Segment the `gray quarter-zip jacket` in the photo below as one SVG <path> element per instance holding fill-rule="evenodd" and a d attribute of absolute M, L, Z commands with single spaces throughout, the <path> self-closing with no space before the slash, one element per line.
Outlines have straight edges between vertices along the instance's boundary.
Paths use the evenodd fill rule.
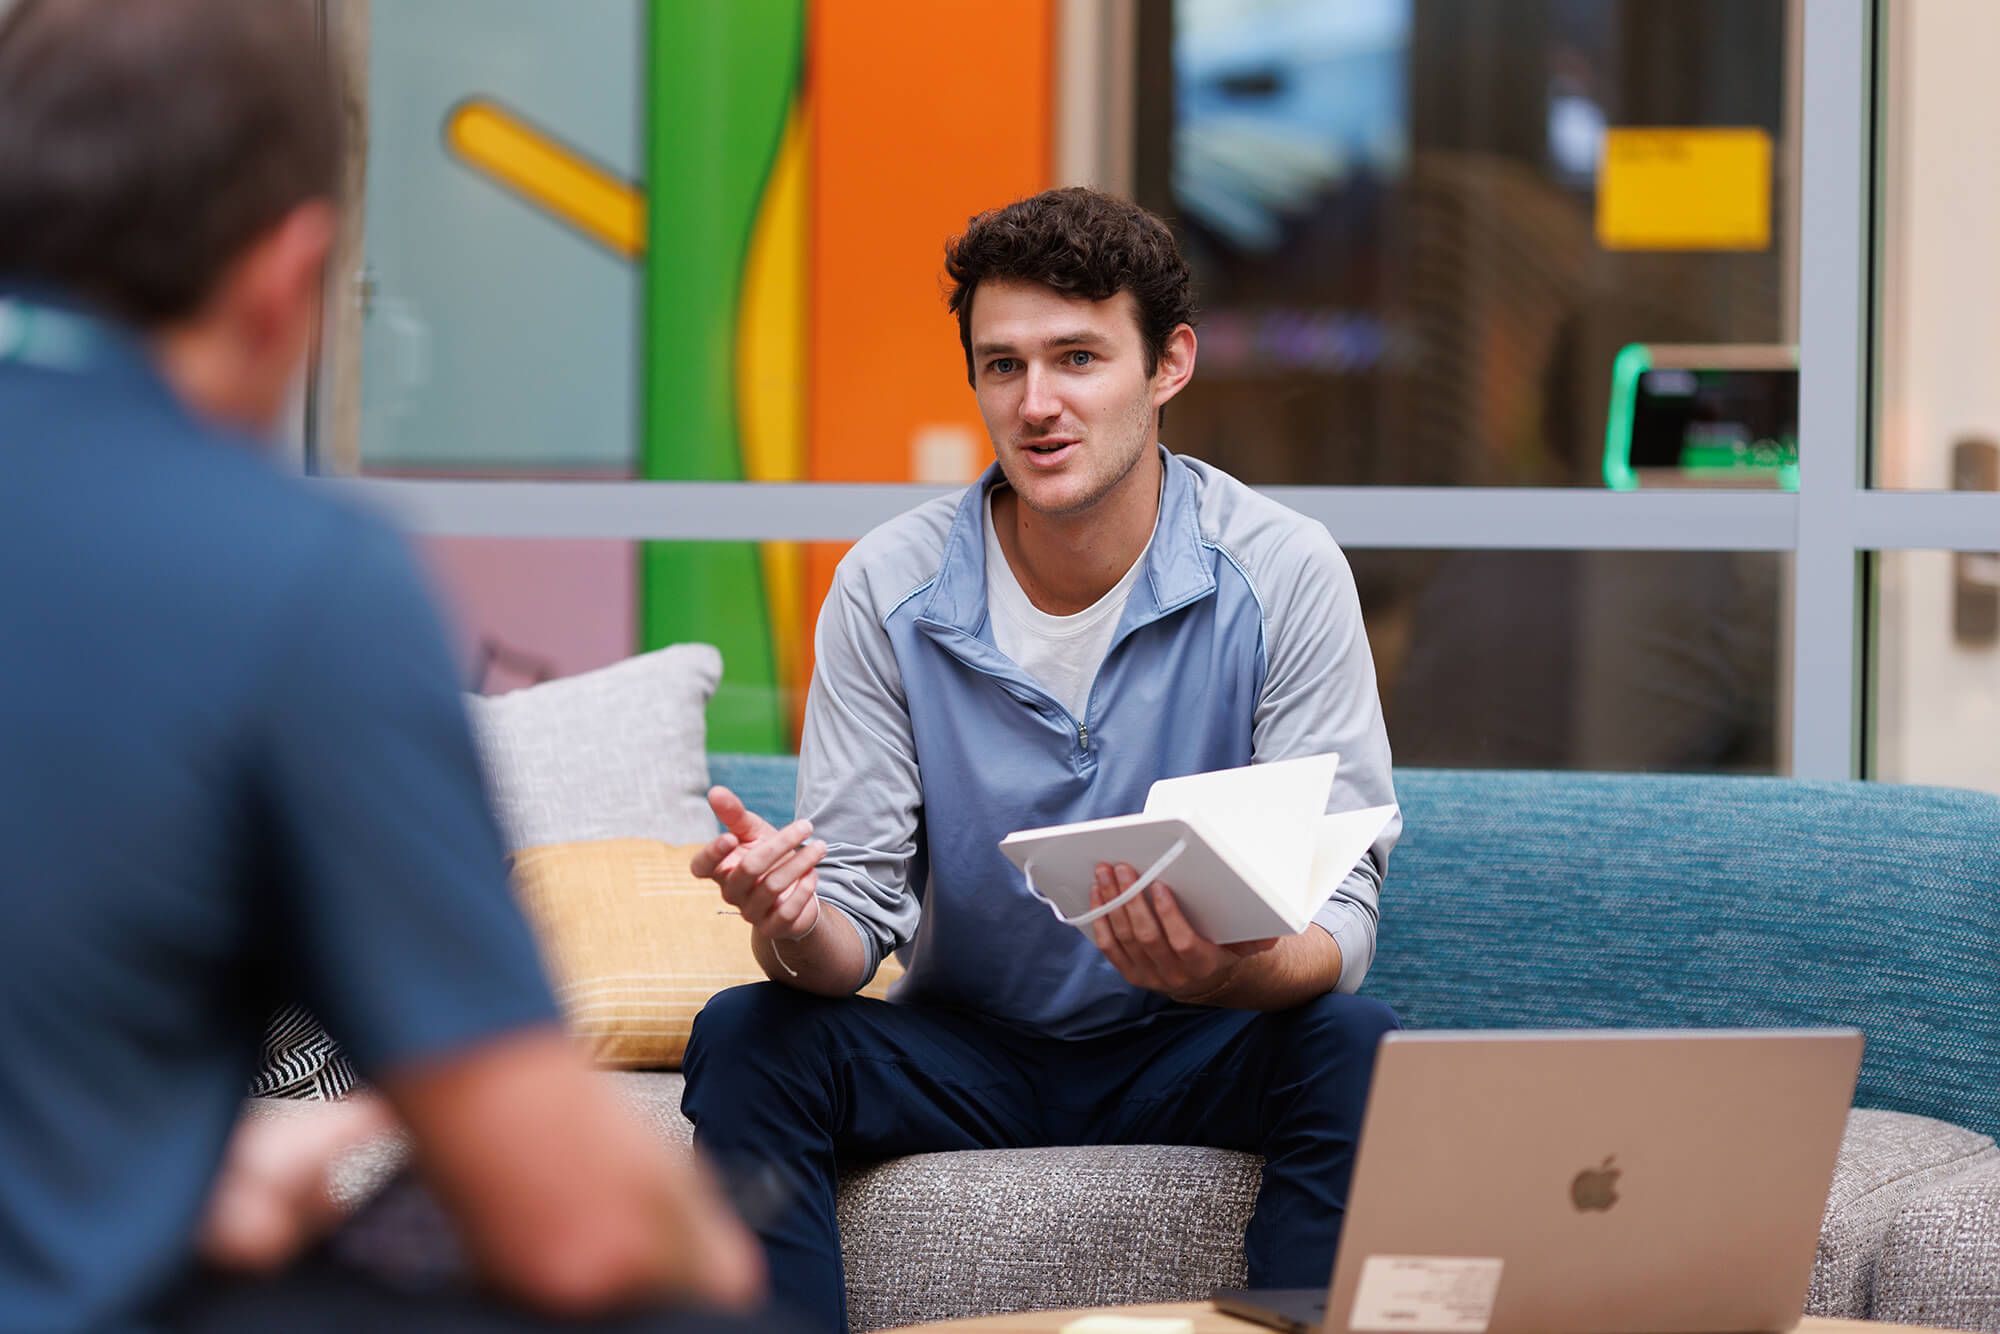
<path fill-rule="evenodd" d="M 1372 662 L 1349 565 L 1324 527 L 1255 492 L 1215 468 L 1161 450 L 1165 471 L 1157 529 L 1080 719 L 994 646 L 986 600 L 983 497 L 1001 477 L 997 465 L 967 491 L 928 503 L 872 531 L 842 560 L 821 613 L 799 765 L 797 808 L 829 846 L 819 870 L 819 894 L 853 920 L 869 953 L 869 975 L 894 950 L 908 969 L 891 998 L 960 1007 L 1051 1037 L 1089 1037 L 1144 1021 L 1174 1001 L 1129 985 L 1084 933 L 1057 920 L 996 848 L 1011 831 L 1137 812 L 1156 779 L 1328 751 L 1341 753 L 1329 811 L 1393 803 L 1390 760 Z M 1397 815 L 1314 920 L 1338 942 L 1344 960 L 1340 991 L 1358 989 L 1374 954 L 1381 882 L 1402 822 Z"/>

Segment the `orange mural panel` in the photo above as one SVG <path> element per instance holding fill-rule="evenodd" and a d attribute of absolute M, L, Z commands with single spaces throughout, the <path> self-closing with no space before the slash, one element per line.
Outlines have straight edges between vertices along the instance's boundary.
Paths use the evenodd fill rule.
<path fill-rule="evenodd" d="M 1053 184 L 1054 0 L 819 0 L 811 6 L 806 90 L 813 126 L 809 327 L 809 476 L 820 481 L 969 481 L 992 456 L 965 374 L 955 323 L 944 306 L 942 251 L 945 238 L 962 231 L 970 215 Z M 809 550 L 809 614 L 816 615 L 844 545 L 816 544 Z"/>

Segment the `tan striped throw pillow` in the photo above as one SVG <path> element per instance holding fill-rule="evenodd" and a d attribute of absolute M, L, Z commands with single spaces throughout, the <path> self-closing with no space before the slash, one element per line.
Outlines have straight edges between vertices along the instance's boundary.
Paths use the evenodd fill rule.
<path fill-rule="evenodd" d="M 716 885 L 692 876 L 689 863 L 700 845 L 674 845 L 634 838 L 539 846 L 517 852 L 513 857 L 515 890 L 536 933 L 570 1030 L 585 1042 L 598 1066 L 627 1069 L 679 1068 L 694 1017 L 713 994 L 739 984 L 766 980 L 752 955 L 750 927 L 721 901 Z M 889 959 L 864 994 L 879 997 L 901 969 Z"/>

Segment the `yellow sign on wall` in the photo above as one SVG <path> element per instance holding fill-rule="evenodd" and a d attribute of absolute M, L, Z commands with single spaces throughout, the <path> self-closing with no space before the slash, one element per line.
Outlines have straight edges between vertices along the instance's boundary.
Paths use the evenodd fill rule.
<path fill-rule="evenodd" d="M 1599 244 L 1610 250 L 1763 250 L 1769 247 L 1771 233 L 1772 145 L 1769 133 L 1757 128 L 1622 128 L 1607 130 L 1598 185 L 1596 227 Z"/>

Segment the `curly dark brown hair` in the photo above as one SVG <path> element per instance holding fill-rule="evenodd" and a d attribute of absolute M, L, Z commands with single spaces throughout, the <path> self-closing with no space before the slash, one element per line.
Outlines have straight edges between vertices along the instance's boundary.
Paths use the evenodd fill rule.
<path fill-rule="evenodd" d="M 1067 187 L 1048 191 L 972 217 L 964 233 L 949 240 L 945 248 L 946 275 L 954 282 L 947 304 L 957 319 L 970 383 L 975 381 L 970 329 L 971 307 L 979 283 L 991 279 L 1019 279 L 1043 284 L 1063 294 L 1101 302 L 1124 290 L 1133 293 L 1150 376 L 1156 368 L 1172 330 L 1195 319 L 1189 269 L 1166 222 L 1134 203 L 1086 187 Z"/>

